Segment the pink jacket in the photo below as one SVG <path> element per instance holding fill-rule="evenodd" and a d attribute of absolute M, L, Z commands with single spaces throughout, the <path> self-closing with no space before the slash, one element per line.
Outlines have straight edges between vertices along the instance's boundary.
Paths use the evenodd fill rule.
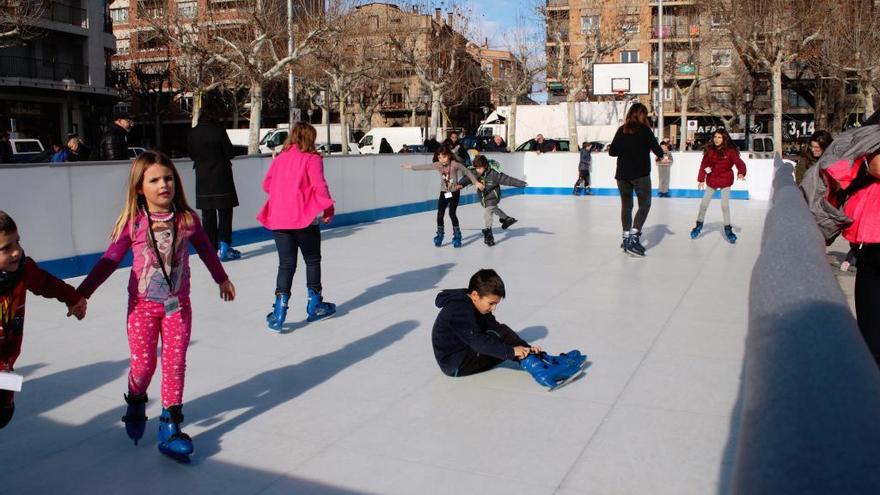
<path fill-rule="evenodd" d="M 842 230 L 842 236 L 851 243 L 859 244 L 864 243 L 880 243 L 880 181 L 870 180 L 865 187 L 860 188 L 850 195 L 843 208 L 844 213 L 853 220 L 852 224 Z M 842 159 L 832 164 L 822 171 L 830 179 L 836 181 L 840 189 L 847 189 L 859 175 L 860 168 L 865 167 L 865 157 L 861 156 L 854 160 Z M 834 193 L 829 192 L 829 202 L 834 206 L 839 207 Z"/>
<path fill-rule="evenodd" d="M 294 145 L 273 160 L 263 182 L 263 188 L 269 197 L 256 218 L 262 225 L 271 230 L 302 229 L 313 223 L 318 215 L 334 204 L 324 177 L 322 158 L 315 153 L 303 153 Z"/>

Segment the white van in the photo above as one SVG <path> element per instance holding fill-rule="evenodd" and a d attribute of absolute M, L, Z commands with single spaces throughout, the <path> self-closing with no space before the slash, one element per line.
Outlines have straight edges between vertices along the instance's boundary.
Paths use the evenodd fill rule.
<path fill-rule="evenodd" d="M 391 146 L 392 150 L 397 154 L 404 145 L 422 145 L 424 141 L 421 127 L 378 127 L 372 129 L 364 135 L 358 144 L 361 154 L 378 154 L 381 141 L 384 137 Z"/>
<path fill-rule="evenodd" d="M 12 162 L 19 163 L 31 162 L 40 158 L 45 152 L 43 145 L 38 139 L 24 138 L 11 138 L 10 142 Z"/>

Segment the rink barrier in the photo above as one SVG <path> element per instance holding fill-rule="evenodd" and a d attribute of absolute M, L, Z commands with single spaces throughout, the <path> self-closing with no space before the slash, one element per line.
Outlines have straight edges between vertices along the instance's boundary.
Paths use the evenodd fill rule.
<path fill-rule="evenodd" d="M 732 423 L 729 452 L 735 452 L 729 487 L 722 482 L 721 493 L 760 494 L 880 493 L 880 372 L 862 338 L 845 296 L 827 260 L 824 241 L 791 174 L 793 168 L 779 160 L 775 165 L 774 191 L 765 224 L 761 252 L 752 273 L 749 297 L 749 325 L 738 408 L 741 412 L 739 423 Z"/>
<path fill-rule="evenodd" d="M 65 278 L 86 274 L 109 244 L 107 237 L 122 203 L 130 161 L 49 164 L 0 165 L 0 208 L 10 213 L 19 225 L 26 253 L 54 273 Z M 336 203 L 336 216 L 330 228 L 373 222 L 398 216 L 428 211 L 436 208 L 439 180 L 436 173 L 403 171 L 400 166 L 405 163 L 415 164 L 430 162 L 430 155 L 396 155 L 331 156 L 325 160 L 325 175 Z M 515 153 L 487 155 L 501 162 L 503 172 L 514 177 L 527 179 L 529 185 L 526 189 L 505 188 L 504 195 L 570 195 L 577 176 L 578 153 Z M 272 158 L 267 155 L 237 157 L 232 163 L 240 205 L 234 212 L 234 244 L 238 245 L 271 239 L 271 234 L 260 226 L 255 218 L 265 199 L 261 184 Z M 702 197 L 702 192 L 697 190 L 695 180 L 701 157 L 698 153 L 676 154 L 671 176 L 671 195 L 677 197 Z M 601 152 L 593 155 L 592 191 L 597 195 L 618 195 L 614 177 L 615 159 Z M 761 199 L 761 191 L 771 189 L 759 180 L 751 180 L 748 184 L 738 181 L 732 191 L 732 198 Z M 185 159 L 175 159 L 190 204 L 194 206 L 194 177 L 191 161 Z M 476 202 L 475 193 L 462 194 L 461 205 Z M 761 176 L 761 167 L 750 163 L 749 175 Z"/>

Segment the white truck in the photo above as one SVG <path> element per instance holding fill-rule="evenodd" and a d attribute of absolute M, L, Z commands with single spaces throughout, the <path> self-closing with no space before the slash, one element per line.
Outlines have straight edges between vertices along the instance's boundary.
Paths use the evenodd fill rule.
<path fill-rule="evenodd" d="M 580 102 L 575 105 L 575 119 L 578 135 L 578 143 L 574 143 L 571 149 L 576 149 L 579 142 L 611 142 L 618 127 L 622 124 L 625 114 L 631 104 L 622 100 L 613 102 Z M 568 108 L 566 102 L 555 105 L 518 105 L 516 111 L 515 144 L 519 145 L 540 134 L 549 139 L 569 139 Z M 508 141 L 507 126 L 510 115 L 510 106 L 498 106 L 481 124 L 477 132 L 477 136 L 488 136 L 499 135 Z"/>
<path fill-rule="evenodd" d="M 289 124 L 280 124 L 275 128 L 260 128 L 259 153 L 272 153 L 285 142 L 289 132 Z M 342 136 L 343 132 L 340 124 L 312 124 L 315 128 L 317 132 L 316 141 L 316 145 L 328 144 L 328 129 L 329 131 L 329 144 L 335 144 L 340 145 L 343 141 Z M 249 134 L 249 129 L 227 129 L 227 132 L 233 145 L 240 146 L 248 146 Z M 353 149 L 350 144 L 350 150 Z"/>
<path fill-rule="evenodd" d="M 378 154 L 381 142 L 383 138 L 387 140 L 391 147 L 394 153 L 398 153 L 404 145 L 411 146 L 415 145 L 420 147 L 424 142 L 422 128 L 418 127 L 377 127 L 372 129 L 363 136 L 358 144 L 361 154 Z"/>

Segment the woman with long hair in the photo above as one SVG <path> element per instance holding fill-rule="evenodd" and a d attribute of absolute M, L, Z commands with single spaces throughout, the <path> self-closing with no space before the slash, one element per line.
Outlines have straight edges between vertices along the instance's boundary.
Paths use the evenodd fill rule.
<path fill-rule="evenodd" d="M 705 189 L 704 196 L 701 202 L 696 223 L 690 234 L 692 239 L 696 239 L 701 232 L 706 212 L 716 190 L 720 190 L 722 212 L 724 221 L 724 236 L 732 245 L 738 239 L 732 230 L 729 206 L 730 191 L 734 180 L 733 167 L 737 170 L 736 179 L 745 180 L 746 167 L 739 154 L 738 150 L 725 129 L 719 127 L 713 134 L 712 141 L 706 146 L 698 175 L 698 189 Z"/>
<path fill-rule="evenodd" d="M 640 242 L 641 231 L 651 207 L 650 153 L 654 153 L 658 159 L 663 159 L 664 152 L 649 126 L 647 106 L 635 102 L 627 113 L 624 124 L 618 129 L 609 149 L 609 155 L 617 157 L 616 179 L 621 198 L 621 219 L 623 231 L 623 240 L 621 247 L 625 253 L 636 256 L 645 256 L 645 249 Z M 638 208 L 634 220 L 632 215 L 633 205 L 633 193 L 637 196 Z"/>

